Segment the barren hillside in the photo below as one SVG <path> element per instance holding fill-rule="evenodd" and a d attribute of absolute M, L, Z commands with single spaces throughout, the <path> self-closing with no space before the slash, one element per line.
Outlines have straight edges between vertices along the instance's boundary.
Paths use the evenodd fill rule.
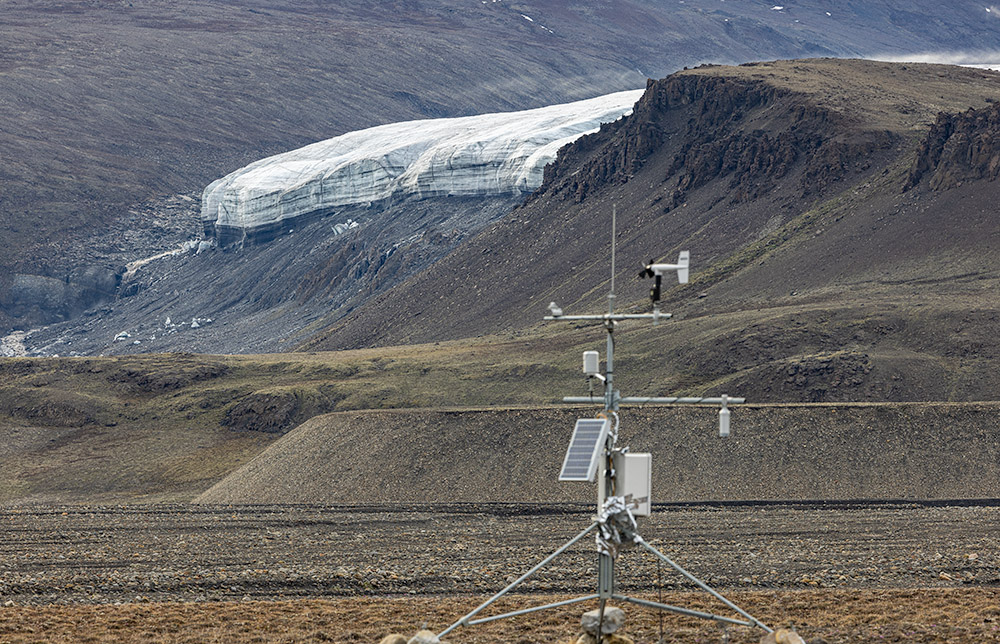
<path fill-rule="evenodd" d="M 47 0 L 40 2 L 5 2 L 0 20 L 0 179 L 0 229 L 5 243 L 0 251 L 0 332 L 73 318 L 97 303 L 112 299 L 124 264 L 162 250 L 198 232 L 183 206 L 212 180 L 254 160 L 360 127 L 413 118 L 451 116 L 545 105 L 635 87 L 689 64 L 819 55 L 877 55 L 995 48 L 998 25 L 979 3 L 964 1 L 947 6 L 921 0 L 901 10 L 892 3 L 872 2 L 835 9 L 815 0 L 779 9 L 777 5 L 696 0 L 670 5 L 642 0 L 612 3 L 433 1 L 305 3 L 282 0 L 186 0 L 182 2 Z"/>
<path fill-rule="evenodd" d="M 728 440 L 715 437 L 717 412 L 710 408 L 622 409 L 621 445 L 654 455 L 653 492 L 656 502 L 683 501 L 997 498 L 1000 493 L 1000 442 L 997 438 L 996 404 L 916 405 L 743 406 L 733 410 L 734 433 Z M 592 484 L 559 483 L 557 479 L 575 418 L 591 416 L 598 405 L 591 409 L 435 410 L 340 413 L 316 417 L 292 431 L 196 499 L 206 503 L 283 503 L 484 502 L 590 502 L 595 492 Z"/>
<path fill-rule="evenodd" d="M 611 207 L 618 207 L 618 303 L 638 307 L 648 286 L 634 275 L 649 258 L 674 257 L 680 248 L 692 251 L 692 284 L 670 291 L 665 309 L 675 314 L 670 333 L 626 326 L 655 379 L 686 391 L 716 391 L 725 382 L 762 400 L 979 400 L 995 398 L 992 360 L 998 353 L 1000 316 L 994 295 L 1000 279 L 1000 223 L 992 208 L 1000 194 L 993 161 L 1000 156 L 993 133 L 1000 74 L 956 67 L 828 60 L 696 68 L 650 84 L 633 115 L 569 146 L 551 168 L 545 184 L 527 203 L 426 272 L 353 312 L 305 345 L 313 349 L 429 341 L 535 327 L 552 299 L 569 312 L 598 311 L 607 289 Z"/>

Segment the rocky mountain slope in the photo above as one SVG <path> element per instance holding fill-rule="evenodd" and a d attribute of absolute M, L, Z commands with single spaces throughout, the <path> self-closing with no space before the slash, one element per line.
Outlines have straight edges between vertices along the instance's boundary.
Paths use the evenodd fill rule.
<path fill-rule="evenodd" d="M 677 314 L 669 333 L 630 328 L 643 369 L 658 386 L 697 391 L 741 388 L 759 400 L 992 399 L 997 384 L 991 365 L 1000 318 L 995 299 L 1000 228 L 991 211 L 1000 187 L 992 178 L 997 150 L 992 132 L 1000 74 L 954 67 L 829 60 L 696 68 L 650 84 L 633 115 L 569 146 L 549 170 L 545 184 L 526 204 L 405 285 L 367 303 L 305 345 L 314 349 L 418 342 L 509 331 L 536 325 L 553 299 L 569 312 L 598 310 L 606 293 L 611 209 L 618 205 L 619 303 L 639 303 L 647 286 L 633 276 L 650 257 L 673 257 L 682 247 L 693 254 L 692 284 L 669 292 L 667 309 Z"/>
<path fill-rule="evenodd" d="M 406 119 L 464 115 L 552 104 L 640 86 L 647 77 L 661 77 L 685 65 L 807 55 L 872 55 L 994 47 L 998 22 L 978 3 L 909 3 L 904 11 L 893 3 L 874 2 L 835 8 L 813 0 L 787 5 L 690 0 L 680 5 L 633 0 L 612 5 L 556 2 L 471 1 L 292 3 L 285 0 L 98 3 L 90 0 L 6 2 L 0 24 L 0 147 L 3 189 L 0 193 L 0 329 L 22 328 L 74 317 L 99 302 L 113 299 L 125 264 L 169 249 L 199 232 L 176 202 L 196 194 L 210 181 L 257 159 L 355 129 Z"/>
<path fill-rule="evenodd" d="M 102 355 L 144 353 L 155 351 L 193 351 L 205 353 L 246 353 L 289 350 L 310 338 L 317 322 L 350 312 L 374 294 L 385 291 L 439 260 L 469 237 L 511 210 L 520 198 L 507 196 L 424 199 L 406 198 L 368 205 L 350 205 L 326 211 L 321 219 L 304 217 L 283 227 L 258 230 L 257 242 L 275 236 L 267 243 L 237 243 L 224 248 L 208 241 L 148 263 L 132 273 L 125 272 L 115 300 L 94 308 L 81 317 L 28 333 L 24 342 L 30 355 Z"/>

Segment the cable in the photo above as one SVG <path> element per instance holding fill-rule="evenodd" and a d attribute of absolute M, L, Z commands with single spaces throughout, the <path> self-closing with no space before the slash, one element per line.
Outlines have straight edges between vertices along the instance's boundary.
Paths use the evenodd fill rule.
<path fill-rule="evenodd" d="M 662 581 L 661 577 L 662 563 L 657 557 L 657 577 L 658 601 L 661 605 L 663 604 L 662 591 Z M 663 640 L 663 611 L 659 610 L 659 638 L 658 643 L 662 644 Z"/>

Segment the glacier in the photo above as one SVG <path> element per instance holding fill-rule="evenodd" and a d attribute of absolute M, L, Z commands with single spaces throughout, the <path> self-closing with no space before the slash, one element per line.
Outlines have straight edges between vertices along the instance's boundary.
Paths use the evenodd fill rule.
<path fill-rule="evenodd" d="M 541 185 L 544 166 L 554 160 L 558 149 L 582 136 L 598 130 L 601 125 L 627 115 L 645 90 L 629 90 L 584 100 L 522 111 L 393 123 L 348 133 L 254 162 L 211 183 L 203 191 L 201 217 L 204 230 L 224 245 L 260 234 L 274 233 L 296 218 L 324 214 L 339 206 L 374 203 L 398 196 L 428 197 L 518 194 L 531 192 Z"/>

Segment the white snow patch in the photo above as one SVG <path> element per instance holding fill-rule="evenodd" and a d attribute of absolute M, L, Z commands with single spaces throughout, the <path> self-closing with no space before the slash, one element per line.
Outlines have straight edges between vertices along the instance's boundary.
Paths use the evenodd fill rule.
<path fill-rule="evenodd" d="M 524 111 L 395 123 L 352 132 L 253 163 L 210 184 L 203 193 L 201 217 L 204 223 L 247 230 L 268 226 L 322 209 L 351 204 L 366 204 L 404 193 L 422 198 L 438 196 L 519 194 L 533 191 L 541 184 L 544 166 L 554 160 L 559 148 L 629 113 L 644 90 L 631 90 L 571 103 Z"/>
<path fill-rule="evenodd" d="M 5 357 L 26 357 L 28 353 L 25 343 L 26 338 L 35 331 L 30 331 L 14 331 L 0 339 L 0 356 Z"/>
<path fill-rule="evenodd" d="M 133 261 L 126 264 L 126 270 L 122 277 L 122 282 L 127 281 L 133 277 L 138 270 L 154 261 L 168 257 L 176 256 L 184 253 L 193 252 L 198 254 L 215 246 L 214 240 L 190 240 L 184 242 L 174 249 L 158 253 L 152 256 Z"/>
<path fill-rule="evenodd" d="M 771 7 L 771 10 L 776 11 L 780 11 L 784 10 L 785 6 L 775 5 Z"/>
<path fill-rule="evenodd" d="M 524 14 L 520 14 L 523 18 L 531 22 L 534 22 L 534 20 L 530 17 Z"/>
<path fill-rule="evenodd" d="M 122 277 L 122 281 L 126 281 L 132 278 L 137 271 L 142 267 L 156 260 L 171 256 L 175 256 L 185 251 L 183 246 L 169 251 L 165 251 L 143 259 L 135 260 L 126 264 L 126 270 Z"/>
<path fill-rule="evenodd" d="M 358 228 L 360 224 L 358 222 L 351 219 L 347 219 L 345 223 L 339 223 L 332 226 L 331 228 L 335 235 L 339 235 L 353 229 Z"/>
<path fill-rule="evenodd" d="M 993 51 L 949 52 L 929 52 L 904 55 L 878 56 L 869 59 L 888 62 L 944 64 L 955 65 L 1000 71 L 1000 50 Z"/>

